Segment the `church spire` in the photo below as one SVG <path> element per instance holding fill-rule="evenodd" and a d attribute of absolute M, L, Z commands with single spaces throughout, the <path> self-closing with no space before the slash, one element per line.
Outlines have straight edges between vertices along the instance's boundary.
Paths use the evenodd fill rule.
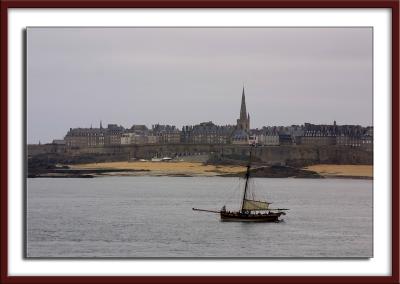
<path fill-rule="evenodd" d="M 242 96 L 241 102 L 240 119 L 242 120 L 246 120 L 247 116 L 246 106 L 245 99 L 245 92 L 244 87 L 243 85 Z"/>
<path fill-rule="evenodd" d="M 238 118 L 237 121 L 237 128 L 240 129 L 247 131 L 250 129 L 250 116 L 246 109 L 245 94 L 244 86 L 243 86 L 241 103 L 240 116 L 239 120 Z"/>

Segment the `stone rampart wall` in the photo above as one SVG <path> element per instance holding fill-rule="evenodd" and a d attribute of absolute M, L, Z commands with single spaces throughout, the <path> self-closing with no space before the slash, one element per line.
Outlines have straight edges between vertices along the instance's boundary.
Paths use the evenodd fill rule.
<path fill-rule="evenodd" d="M 335 164 L 373 164 L 373 153 L 358 147 L 340 146 L 319 146 L 313 145 L 293 146 L 289 145 L 287 146 L 264 146 L 256 147 L 253 153 L 257 160 L 273 165 L 273 164 L 301 166 L 320 163 Z M 161 144 L 159 145 L 125 145 L 117 146 L 70 149 L 66 150 L 68 156 L 90 155 L 91 154 L 96 155 L 117 156 L 126 160 L 134 158 L 139 159 L 150 159 L 157 156 L 161 158 L 166 156 L 171 157 L 179 156 L 212 155 L 220 157 L 243 156 L 248 156 L 250 148 L 248 146 L 234 145 L 185 144 Z M 54 147 L 50 149 L 54 151 Z"/>

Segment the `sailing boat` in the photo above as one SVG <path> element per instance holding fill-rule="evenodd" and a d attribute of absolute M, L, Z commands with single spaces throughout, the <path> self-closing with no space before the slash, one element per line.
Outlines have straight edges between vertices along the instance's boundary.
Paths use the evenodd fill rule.
<path fill-rule="evenodd" d="M 192 209 L 196 211 L 201 211 L 215 213 L 219 213 L 220 215 L 221 221 L 229 221 L 252 222 L 280 222 L 279 216 L 287 214 L 283 211 L 286 211 L 290 209 L 282 209 L 278 208 L 274 209 L 269 207 L 270 202 L 260 200 L 256 200 L 248 196 L 250 173 L 251 161 L 252 147 L 250 153 L 250 157 L 245 176 L 245 183 L 243 196 L 241 204 L 241 209 L 238 211 L 227 211 L 225 204 L 220 211 L 192 208 Z"/>

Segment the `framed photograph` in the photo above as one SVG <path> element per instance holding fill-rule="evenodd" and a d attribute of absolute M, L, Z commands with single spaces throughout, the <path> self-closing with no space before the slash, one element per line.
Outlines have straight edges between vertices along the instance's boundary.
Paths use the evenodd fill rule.
<path fill-rule="evenodd" d="M 1 8 L 1 282 L 125 283 L 190 282 L 234 283 L 246 281 L 328 283 L 399 283 L 399 1 L 249 1 L 148 1 L 96 2 L 86 1 L 3 1 Z"/>

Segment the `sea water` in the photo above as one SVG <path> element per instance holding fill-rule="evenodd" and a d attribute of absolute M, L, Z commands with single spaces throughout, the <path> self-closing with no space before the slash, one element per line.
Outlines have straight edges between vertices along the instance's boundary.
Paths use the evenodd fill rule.
<path fill-rule="evenodd" d="M 243 192 L 243 182 L 237 178 L 215 177 L 102 177 L 93 179 L 65 178 L 36 178 L 27 180 L 26 257 L 75 257 L 98 258 L 117 257 L 132 258 L 155 257 L 322 257 L 372 257 L 372 197 L 372 180 L 330 179 L 297 179 L 291 178 L 279 179 L 257 178 L 251 180 L 257 198 L 273 202 L 270 207 L 290 209 L 280 223 L 221 222 L 218 214 L 194 211 L 193 207 L 205 209 L 218 210 L 225 204 L 230 211 L 239 208 Z"/>

